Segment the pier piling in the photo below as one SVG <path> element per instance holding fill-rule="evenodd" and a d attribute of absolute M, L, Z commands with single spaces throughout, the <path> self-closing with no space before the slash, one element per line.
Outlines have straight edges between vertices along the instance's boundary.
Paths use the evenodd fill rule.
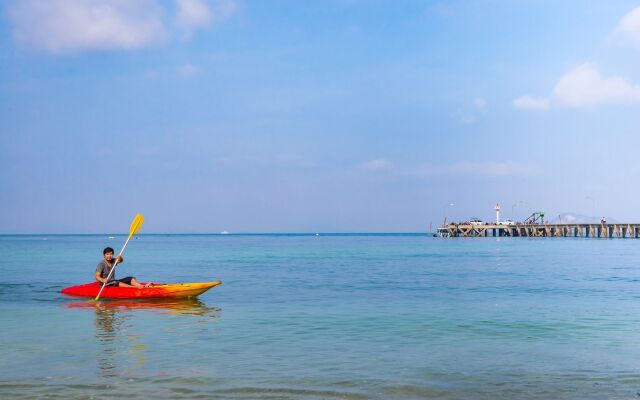
<path fill-rule="evenodd" d="M 513 225 L 491 224 L 478 225 L 476 224 L 448 224 L 437 229 L 441 236 L 458 237 L 544 237 L 550 238 L 555 237 L 596 238 L 638 238 L 640 231 L 640 223 L 608 224 L 604 223 L 600 224 L 590 224 L 519 224 Z"/>

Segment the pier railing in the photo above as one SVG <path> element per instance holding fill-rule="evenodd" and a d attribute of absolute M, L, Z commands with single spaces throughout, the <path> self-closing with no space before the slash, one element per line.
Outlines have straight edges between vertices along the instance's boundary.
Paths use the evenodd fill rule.
<path fill-rule="evenodd" d="M 640 224 L 630 223 L 604 223 L 600 224 L 519 224 L 513 225 L 491 224 L 476 225 L 472 224 L 448 224 L 437 229 L 440 236 L 459 237 L 500 237 L 504 236 L 509 237 L 557 237 L 612 238 L 640 238 Z"/>

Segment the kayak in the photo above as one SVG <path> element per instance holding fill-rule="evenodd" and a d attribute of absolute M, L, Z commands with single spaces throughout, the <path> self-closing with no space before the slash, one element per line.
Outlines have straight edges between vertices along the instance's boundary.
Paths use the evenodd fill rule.
<path fill-rule="evenodd" d="M 129 287 L 121 287 L 109 286 L 105 287 L 101 294 L 100 298 L 113 299 L 172 298 L 182 298 L 195 297 L 222 283 L 221 281 L 216 281 L 212 282 L 181 283 L 171 284 L 150 283 L 148 287 L 143 288 Z M 68 287 L 62 290 L 61 293 L 66 295 L 84 297 L 96 297 L 102 286 L 97 282 L 93 282 L 86 284 Z"/>

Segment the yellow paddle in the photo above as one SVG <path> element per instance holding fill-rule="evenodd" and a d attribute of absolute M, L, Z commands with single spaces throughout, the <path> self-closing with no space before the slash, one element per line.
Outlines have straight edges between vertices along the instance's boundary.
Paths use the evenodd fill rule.
<path fill-rule="evenodd" d="M 137 233 L 141 227 L 144 221 L 144 217 L 141 214 L 137 213 L 132 222 L 130 226 L 130 233 L 122 249 L 119 254 L 119 257 L 123 253 L 131 237 Z M 113 267 L 110 271 L 106 279 L 106 281 L 101 288 L 98 294 L 93 301 L 97 301 L 99 298 L 103 290 L 106 286 L 106 282 L 108 282 L 118 262 L 118 258 L 116 256 L 116 260 Z"/>

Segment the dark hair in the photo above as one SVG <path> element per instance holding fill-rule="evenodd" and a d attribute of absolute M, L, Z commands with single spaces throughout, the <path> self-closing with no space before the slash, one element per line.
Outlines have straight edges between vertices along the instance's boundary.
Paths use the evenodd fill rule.
<path fill-rule="evenodd" d="M 108 253 L 114 253 L 114 249 L 110 247 L 106 247 L 103 251 L 103 255 L 104 255 Z"/>

